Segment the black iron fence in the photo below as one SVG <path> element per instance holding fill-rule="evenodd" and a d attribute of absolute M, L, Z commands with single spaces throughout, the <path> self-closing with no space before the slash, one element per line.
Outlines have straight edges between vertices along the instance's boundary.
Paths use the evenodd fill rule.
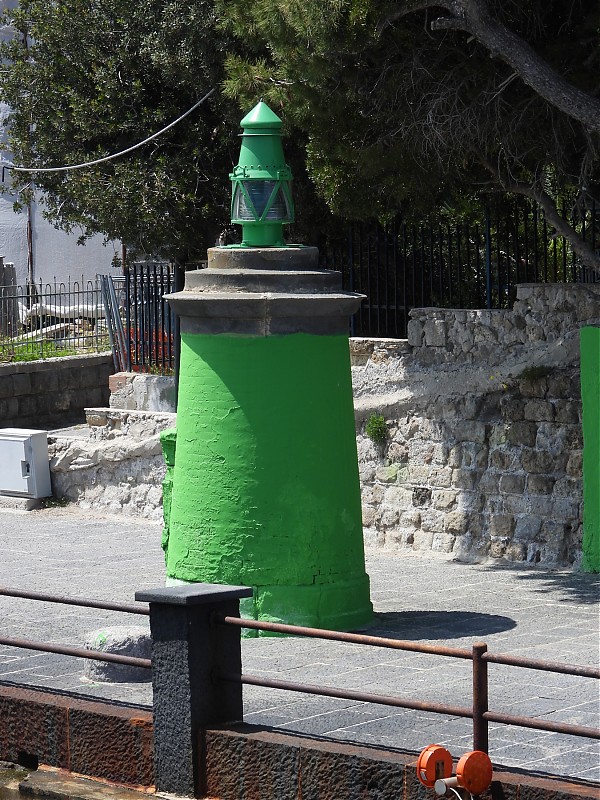
<path fill-rule="evenodd" d="M 339 236 L 330 238 L 322 256 L 323 266 L 341 271 L 345 289 L 368 295 L 352 324 L 352 335 L 405 338 L 410 309 L 417 307 L 506 308 L 513 302 L 515 285 L 519 283 L 568 282 L 593 282 L 598 278 L 593 270 L 585 268 L 565 237 L 557 235 L 536 203 L 515 202 L 484 208 L 479 219 L 471 218 L 460 222 L 432 219 L 416 224 L 395 222 L 386 227 L 364 224 L 345 226 Z M 600 248 L 600 207 L 593 202 L 588 206 L 568 221 L 595 252 Z"/>
<path fill-rule="evenodd" d="M 59 282 L 0 286 L 0 362 L 22 361 L 90 352 L 98 352 L 109 349 L 109 339 L 99 279 L 88 280 L 82 279 Z"/>
<path fill-rule="evenodd" d="M 102 276 L 102 289 L 115 367 L 119 371 L 147 372 L 159 374 L 171 374 L 175 366 L 176 340 L 176 319 L 163 296 L 174 290 L 174 271 L 172 265 L 164 263 L 133 264 L 121 277 Z"/>
<path fill-rule="evenodd" d="M 321 266 L 342 272 L 344 288 L 368 296 L 351 322 L 351 335 L 405 338 L 411 309 L 417 307 L 480 308 L 508 308 L 515 298 L 515 287 L 519 283 L 572 282 L 594 282 L 599 278 L 594 271 L 584 266 L 565 237 L 557 235 L 539 206 L 531 202 L 505 202 L 484 208 L 478 218 L 474 216 L 459 221 L 437 218 L 418 223 L 395 222 L 385 227 L 373 224 L 340 224 L 340 233 L 329 237 L 321 255 Z M 103 296 L 116 369 L 120 370 L 171 374 L 176 366 L 177 322 L 163 295 L 176 290 L 173 265 L 162 263 L 133 264 L 121 278 L 103 277 Z M 593 202 L 587 207 L 568 220 L 594 251 L 600 250 L 600 207 Z"/>

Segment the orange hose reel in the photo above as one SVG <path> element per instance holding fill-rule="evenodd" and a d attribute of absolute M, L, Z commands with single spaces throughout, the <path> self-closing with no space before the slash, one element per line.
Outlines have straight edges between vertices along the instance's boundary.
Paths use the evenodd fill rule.
<path fill-rule="evenodd" d="M 471 751 L 463 755 L 458 762 L 455 776 L 453 773 L 452 757 L 448 750 L 439 745 L 433 744 L 425 748 L 420 754 L 417 761 L 417 777 L 421 784 L 435 791 L 440 797 L 448 793 L 450 789 L 464 789 L 471 795 L 479 795 L 489 788 L 492 781 L 493 769 L 489 756 L 484 751 Z"/>
<path fill-rule="evenodd" d="M 473 795 L 478 795 L 485 791 L 490 785 L 492 781 L 493 767 L 489 757 L 484 751 L 472 751 L 463 755 L 458 762 L 457 766 L 456 775 L 459 786 L 463 787 Z"/>
<path fill-rule="evenodd" d="M 441 778 L 449 778 L 452 774 L 452 757 L 448 750 L 439 745 L 434 744 L 428 746 L 420 753 L 417 763 L 417 775 L 419 782 L 428 788 L 433 788 L 436 781 Z"/>

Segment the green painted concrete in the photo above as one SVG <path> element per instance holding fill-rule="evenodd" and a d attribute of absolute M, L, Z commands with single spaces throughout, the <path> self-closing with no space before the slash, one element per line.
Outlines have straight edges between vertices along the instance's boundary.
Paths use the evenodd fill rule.
<path fill-rule="evenodd" d="M 174 469 L 166 559 L 169 578 L 254 586 L 254 599 L 243 608 L 245 616 L 340 629 L 358 627 L 372 618 L 368 577 L 365 572 L 360 499 L 348 341 L 347 336 L 319 336 L 304 334 L 264 337 L 183 334 L 177 425 L 177 449 Z"/>
<path fill-rule="evenodd" d="M 169 535 L 171 502 L 173 479 L 173 470 L 175 462 L 176 444 L 176 428 L 170 428 L 162 432 L 160 436 L 163 453 L 166 465 L 166 472 L 165 477 L 162 483 L 163 497 L 163 518 L 164 522 L 161 545 L 163 550 L 167 552 Z"/>
<path fill-rule="evenodd" d="M 583 558 L 582 565 L 585 571 L 600 572 L 600 328 L 586 327 L 581 330 L 580 344 L 581 350 L 581 382 L 583 413 L 583 437 L 584 441 L 583 458 L 584 510 Z"/>

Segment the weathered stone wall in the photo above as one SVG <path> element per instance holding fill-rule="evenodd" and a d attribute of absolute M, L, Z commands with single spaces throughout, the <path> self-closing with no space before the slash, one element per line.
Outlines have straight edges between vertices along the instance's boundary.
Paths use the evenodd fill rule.
<path fill-rule="evenodd" d="M 111 354 L 102 353 L 26 362 L 0 364 L 0 427 L 40 428 L 64 426 L 72 422 L 82 422 L 85 418 L 84 409 L 89 406 L 107 405 L 109 396 L 108 384 L 109 376 L 115 371 Z"/>
<path fill-rule="evenodd" d="M 176 409 L 176 392 L 174 376 L 168 376 L 144 374 L 129 372 L 121 372 L 111 376 L 109 381 L 110 395 L 110 407 L 117 409 L 166 412 L 174 413 Z"/>
<path fill-rule="evenodd" d="M 508 311 L 413 309 L 407 340 L 352 340 L 353 372 L 366 544 L 385 548 L 441 551 L 465 559 L 502 558 L 554 566 L 577 565 L 581 556 L 582 518 L 582 445 L 579 376 L 579 327 L 600 322 L 600 286 L 520 285 L 513 309 Z M 389 433 L 384 446 L 376 446 L 365 434 L 365 424 L 371 413 L 384 415 Z"/>
<path fill-rule="evenodd" d="M 579 328 L 586 324 L 600 325 L 600 286 L 521 285 L 513 309 L 504 311 L 417 309 L 412 311 L 407 340 L 351 339 L 354 392 L 365 540 L 369 546 L 394 549 L 432 550 L 464 559 L 502 558 L 551 566 L 578 566 L 581 556 L 582 522 L 582 444 L 579 372 Z M 55 493 L 87 505 L 160 519 L 161 513 L 161 482 L 166 472 L 158 436 L 160 430 L 174 425 L 175 415 L 103 409 L 89 413 L 94 430 L 90 442 L 55 442 L 51 466 Z M 139 396 L 144 402 L 158 392 L 140 381 L 140 392 L 133 387 L 134 377 L 113 376 L 123 390 L 120 403 L 130 404 Z M 365 424 L 372 413 L 384 415 L 388 434 L 384 447 L 376 446 L 365 434 Z"/>
<path fill-rule="evenodd" d="M 175 414 L 126 411 L 99 408 L 86 410 L 90 438 L 76 439 L 58 435 L 48 437 L 52 486 L 54 496 L 67 498 L 85 509 L 100 509 L 110 513 L 123 513 L 154 519 L 162 519 L 162 482 L 166 469 L 160 442 L 160 432 L 175 424 Z"/>

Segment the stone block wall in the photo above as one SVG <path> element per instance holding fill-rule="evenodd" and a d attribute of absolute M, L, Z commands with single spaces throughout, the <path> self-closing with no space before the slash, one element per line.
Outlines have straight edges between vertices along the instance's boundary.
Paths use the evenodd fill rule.
<path fill-rule="evenodd" d="M 108 379 L 115 370 L 111 354 L 101 353 L 50 359 L 37 361 L 0 364 L 0 426 L 5 427 L 45 428 L 63 426 L 71 423 L 85 421 L 85 407 L 107 405 L 109 397 Z"/>
<path fill-rule="evenodd" d="M 393 549 L 433 550 L 464 559 L 502 558 L 556 567 L 578 565 L 581 557 L 582 521 L 582 442 L 579 373 L 579 328 L 600 322 L 600 287 L 589 286 L 521 285 L 512 311 L 413 309 L 407 340 L 353 340 L 351 344 L 365 536 L 367 545 Z M 365 424 L 371 413 L 384 414 L 389 434 L 383 446 L 376 445 L 365 435 Z"/>
<path fill-rule="evenodd" d="M 579 366 L 579 329 L 585 325 L 600 325 L 600 285 L 520 285 L 512 310 L 413 309 L 407 340 L 355 339 L 350 340 L 365 542 L 377 548 L 432 551 L 466 560 L 497 558 L 552 567 L 578 567 L 582 549 L 582 441 Z M 91 442 L 52 441 L 51 445 L 54 494 L 76 501 L 81 505 L 161 519 L 161 484 L 165 471 L 158 432 L 174 425 L 174 414 L 112 409 L 90 410 Z M 134 375 L 114 375 L 115 405 L 145 403 L 171 387 L 149 387 L 152 375 L 139 382 Z M 383 414 L 388 429 L 385 445 L 377 447 L 364 433 L 370 414 Z"/>
<path fill-rule="evenodd" d="M 77 503 L 83 509 L 95 509 L 110 513 L 123 513 L 158 520 L 162 518 L 162 482 L 166 469 L 160 442 L 160 431 L 175 425 L 175 415 L 168 413 L 114 410 L 106 408 L 86 409 L 90 437 L 81 439 L 58 435 L 49 436 L 50 468 L 53 494 Z"/>
<path fill-rule="evenodd" d="M 176 392 L 174 376 L 168 376 L 145 374 L 129 372 L 122 372 L 112 375 L 109 381 L 110 395 L 110 407 L 116 409 L 167 412 L 174 413 L 176 409 Z"/>

